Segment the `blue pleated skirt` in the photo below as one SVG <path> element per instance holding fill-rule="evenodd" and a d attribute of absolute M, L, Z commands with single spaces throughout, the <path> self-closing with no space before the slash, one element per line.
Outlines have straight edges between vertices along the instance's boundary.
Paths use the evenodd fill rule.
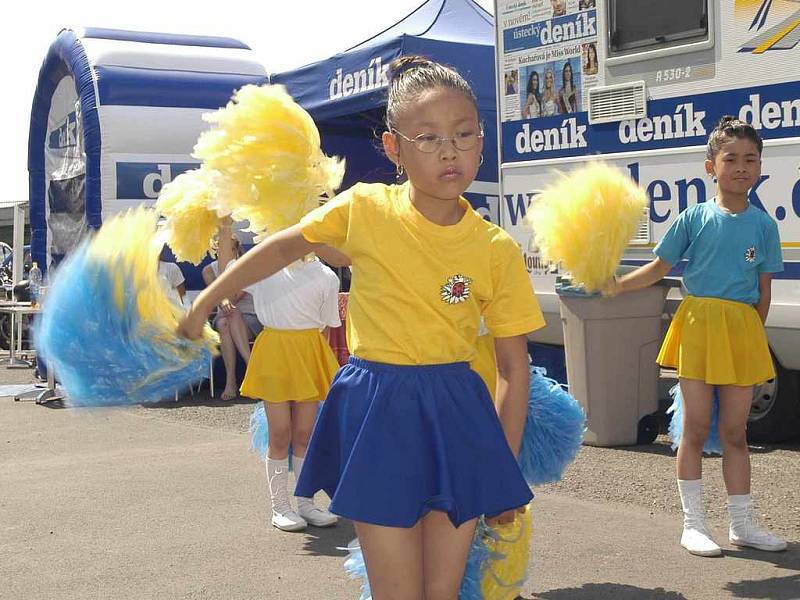
<path fill-rule="evenodd" d="M 410 527 L 431 510 L 445 511 L 455 526 L 484 514 L 492 515 L 527 504 L 533 496 L 508 445 L 496 412 L 483 381 L 466 363 L 416 366 L 402 366 L 377 363 L 351 357 L 348 363 L 339 370 L 320 413 L 295 492 L 299 496 L 309 497 L 323 489 L 332 499 L 330 511 L 353 520 L 385 526 Z"/>

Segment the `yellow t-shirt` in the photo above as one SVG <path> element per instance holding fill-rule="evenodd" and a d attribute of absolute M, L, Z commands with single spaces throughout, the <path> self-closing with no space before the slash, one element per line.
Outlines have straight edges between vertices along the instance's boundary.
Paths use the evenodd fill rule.
<path fill-rule="evenodd" d="M 473 360 L 480 316 L 484 316 L 487 329 L 494 337 L 507 337 L 529 333 L 545 325 L 517 244 L 504 230 L 484 220 L 462 197 L 465 214 L 456 225 L 438 226 L 419 213 L 410 201 L 408 185 L 357 184 L 303 218 L 299 226 L 309 242 L 330 244 L 348 254 L 352 260 L 352 277 L 348 309 L 348 336 L 351 353 L 363 359 L 392 364 L 435 364 Z"/>

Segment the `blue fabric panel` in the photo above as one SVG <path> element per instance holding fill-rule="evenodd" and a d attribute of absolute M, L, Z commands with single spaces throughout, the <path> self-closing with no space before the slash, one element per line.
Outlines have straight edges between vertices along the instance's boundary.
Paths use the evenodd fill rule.
<path fill-rule="evenodd" d="M 262 84 L 268 82 L 266 77 L 236 74 L 167 70 L 112 66 L 96 67 L 100 105 L 150 106 L 213 109 L 225 106 L 235 91 L 247 84 Z"/>

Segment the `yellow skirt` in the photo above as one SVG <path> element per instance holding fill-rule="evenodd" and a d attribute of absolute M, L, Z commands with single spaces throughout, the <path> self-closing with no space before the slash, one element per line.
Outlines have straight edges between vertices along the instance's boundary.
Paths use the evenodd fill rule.
<path fill-rule="evenodd" d="M 256 339 L 240 391 L 243 396 L 259 399 L 269 402 L 283 402 L 290 401 L 307 402 L 323 400 L 339 367 L 338 363 L 329 344 L 317 329 L 297 330 L 282 330 L 265 328 Z"/>
<path fill-rule="evenodd" d="M 470 368 L 474 371 L 478 373 L 485 383 L 493 401 L 495 401 L 497 378 L 497 368 L 494 344 L 494 339 L 492 335 L 487 334 L 478 337 L 476 346 L 477 352 L 475 359 L 470 364 Z"/>
<path fill-rule="evenodd" d="M 660 365 L 677 369 L 679 377 L 700 380 L 713 385 L 730 385 L 747 386 L 759 384 L 776 377 L 763 324 L 754 307 L 744 303 L 714 298 L 687 296 L 681 303 L 673 319 L 657 358 Z"/>

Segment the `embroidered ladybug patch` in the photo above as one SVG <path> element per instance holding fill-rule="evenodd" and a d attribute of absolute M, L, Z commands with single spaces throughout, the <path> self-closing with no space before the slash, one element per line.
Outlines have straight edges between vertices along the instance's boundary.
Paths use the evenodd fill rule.
<path fill-rule="evenodd" d="M 447 281 L 441 288 L 440 292 L 442 300 L 446 303 L 451 304 L 456 304 L 466 301 L 469 297 L 471 292 L 470 287 L 472 280 L 468 277 L 457 274 L 450 277 Z"/>
<path fill-rule="evenodd" d="M 745 260 L 750 263 L 755 262 L 756 256 L 756 250 L 755 246 L 752 246 L 745 250 Z"/>

